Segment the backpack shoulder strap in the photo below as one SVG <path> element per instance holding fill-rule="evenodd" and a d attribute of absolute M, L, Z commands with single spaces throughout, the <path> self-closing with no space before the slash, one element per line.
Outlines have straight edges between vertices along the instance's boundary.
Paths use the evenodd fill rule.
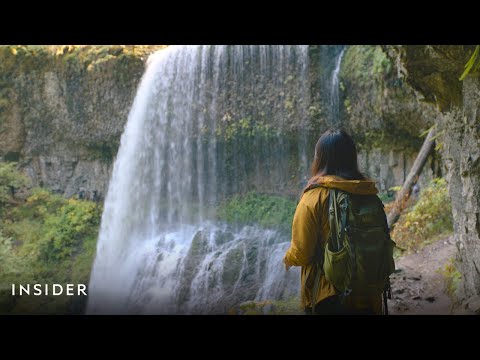
<path fill-rule="evenodd" d="M 338 242 L 338 233 L 337 229 L 338 219 L 336 208 L 337 193 L 335 189 L 329 188 L 329 195 L 328 212 L 329 222 L 330 228 L 328 237 L 326 240 L 326 246 L 328 246 L 328 242 L 335 236 L 336 241 Z M 314 287 L 312 293 L 312 297 L 311 301 L 312 307 L 312 313 L 315 314 L 315 308 L 317 296 L 320 288 L 321 277 L 324 273 L 323 268 L 324 253 L 323 249 L 319 246 L 317 246 L 317 249 L 320 253 L 318 257 L 320 261 L 315 263 L 313 266 L 317 266 L 317 270 L 316 275 L 314 281 Z M 330 211 L 333 206 L 334 210 L 334 217 L 333 221 L 330 215 Z M 311 188 L 325 187 L 317 184 L 313 184 L 307 191 Z"/>
<path fill-rule="evenodd" d="M 347 223 L 348 206 L 348 202 L 347 197 L 343 197 L 343 200 L 341 204 L 339 204 L 341 210 L 340 219 L 340 240 L 343 243 L 338 245 L 340 245 L 340 247 L 344 245 L 343 241 L 345 241 L 345 235 Z M 336 219 L 337 225 L 338 223 L 338 216 Z M 334 204 L 337 206 L 338 204 L 339 203 Z"/>
<path fill-rule="evenodd" d="M 347 217 L 347 213 L 348 203 L 345 201 L 340 204 L 338 203 L 339 195 L 340 190 L 334 189 L 330 189 L 329 196 L 329 222 L 330 228 L 329 237 L 328 241 L 333 241 L 334 251 L 338 251 L 342 248 L 345 234 L 346 225 Z"/>

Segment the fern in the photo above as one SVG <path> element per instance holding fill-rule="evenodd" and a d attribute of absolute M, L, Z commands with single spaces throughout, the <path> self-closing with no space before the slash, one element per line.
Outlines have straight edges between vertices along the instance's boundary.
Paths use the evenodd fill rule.
<path fill-rule="evenodd" d="M 480 67 L 480 45 L 477 45 L 474 51 L 474 52 L 468 61 L 465 66 L 465 70 L 464 71 L 459 79 L 461 81 L 465 79 L 465 78 L 468 74 L 476 72 Z"/>

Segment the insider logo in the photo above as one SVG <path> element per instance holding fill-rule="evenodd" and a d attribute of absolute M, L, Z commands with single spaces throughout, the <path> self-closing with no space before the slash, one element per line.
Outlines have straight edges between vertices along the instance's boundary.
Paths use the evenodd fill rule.
<path fill-rule="evenodd" d="M 61 295 L 68 296 L 81 296 L 79 295 L 87 296 L 87 286 L 84 284 L 40 284 L 12 284 L 11 288 L 11 292 L 12 296 L 40 296 L 44 295 L 61 296 Z"/>

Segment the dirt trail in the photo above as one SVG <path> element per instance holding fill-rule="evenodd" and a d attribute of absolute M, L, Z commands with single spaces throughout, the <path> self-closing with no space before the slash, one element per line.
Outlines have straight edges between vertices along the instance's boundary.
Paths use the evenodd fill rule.
<path fill-rule="evenodd" d="M 397 272 L 391 276 L 392 286 L 392 300 L 388 300 L 389 313 L 393 315 L 420 315 L 443 314 L 450 314 L 451 300 L 445 292 L 445 281 L 438 269 L 443 269 L 448 262 L 450 258 L 454 257 L 456 249 L 452 237 L 447 237 L 427 246 L 417 253 L 412 254 L 401 258 L 396 261 Z"/>

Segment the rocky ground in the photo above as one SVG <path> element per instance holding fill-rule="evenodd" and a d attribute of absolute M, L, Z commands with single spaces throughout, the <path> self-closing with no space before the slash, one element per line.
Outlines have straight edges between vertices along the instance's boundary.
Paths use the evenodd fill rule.
<path fill-rule="evenodd" d="M 392 299 L 388 301 L 389 315 L 442 315 L 471 314 L 480 313 L 480 299 L 476 299 L 466 302 L 465 306 L 454 308 L 452 300 L 447 292 L 447 279 L 445 273 L 445 268 L 456 255 L 456 247 L 452 235 L 426 246 L 418 252 L 404 256 L 396 260 L 396 272 L 391 276 L 392 290 Z M 298 308 L 299 298 L 286 301 L 272 301 L 258 302 L 248 301 L 235 308 L 230 310 L 229 314 L 244 315 L 273 315 L 277 314 L 286 315 L 300 315 L 304 313 Z"/>
<path fill-rule="evenodd" d="M 445 278 L 442 272 L 446 265 L 455 254 L 455 245 L 452 237 L 448 237 L 427 246 L 416 253 L 402 257 L 396 261 L 397 272 L 391 276 L 392 288 L 392 300 L 389 300 L 389 310 L 391 315 L 416 315 L 451 314 L 452 301 L 446 293 L 446 285 Z"/>

